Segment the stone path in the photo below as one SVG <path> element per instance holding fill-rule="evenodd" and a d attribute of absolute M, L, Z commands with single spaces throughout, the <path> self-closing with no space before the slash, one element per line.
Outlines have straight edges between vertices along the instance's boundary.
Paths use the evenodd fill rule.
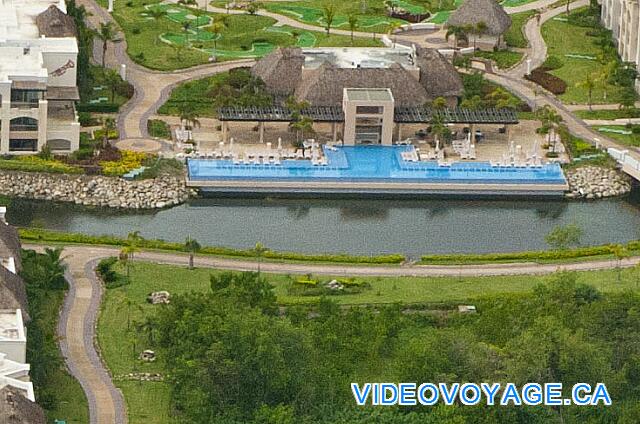
<path fill-rule="evenodd" d="M 70 289 L 64 303 L 58 328 L 61 350 L 71 374 L 79 381 L 88 399 L 90 418 L 90 424 L 127 424 L 127 418 L 124 400 L 119 390 L 115 388 L 97 353 L 94 345 L 96 321 L 102 298 L 102 288 L 96 277 L 94 268 L 101 253 L 88 247 L 80 249 L 65 249 L 65 262 L 68 266 L 66 277 L 70 285 Z"/>

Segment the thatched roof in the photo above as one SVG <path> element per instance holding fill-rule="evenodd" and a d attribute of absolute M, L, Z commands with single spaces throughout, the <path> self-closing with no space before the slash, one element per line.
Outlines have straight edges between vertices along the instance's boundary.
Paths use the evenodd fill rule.
<path fill-rule="evenodd" d="M 0 309 L 7 309 L 12 310 L 17 309 L 21 309 L 24 320 L 29 322 L 28 307 L 28 302 L 25 285 L 23 279 L 0 265 Z"/>
<path fill-rule="evenodd" d="M 343 88 L 388 88 L 392 91 L 396 105 L 405 106 L 423 105 L 429 98 L 426 91 L 416 78 L 400 65 L 395 64 L 387 68 L 340 68 L 328 63 L 323 63 L 320 67 L 310 72 L 296 89 L 295 96 L 298 101 L 304 100 L 315 106 L 334 106 L 343 104 Z"/>
<path fill-rule="evenodd" d="M 460 76 L 452 63 L 447 60 L 442 54 L 435 49 L 421 48 L 416 48 L 415 64 L 420 68 L 420 83 L 426 91 L 431 100 L 440 97 L 458 97 L 462 95 L 464 87 Z"/>
<path fill-rule="evenodd" d="M 16 270 L 19 271 L 22 269 L 21 264 L 21 246 L 19 236 L 17 230 L 13 227 L 0 221 L 0 259 L 13 257 L 16 265 Z"/>
<path fill-rule="evenodd" d="M 487 34 L 493 36 L 498 36 L 504 33 L 511 25 L 511 19 L 502 6 L 498 4 L 495 0 L 465 0 L 463 4 L 455 11 L 451 14 L 446 25 L 453 26 L 475 25 L 483 21 L 487 26 Z"/>
<path fill-rule="evenodd" d="M 36 24 L 41 35 L 48 37 L 55 37 L 59 38 L 64 37 L 77 37 L 77 29 L 73 18 L 67 15 L 54 5 L 50 5 L 46 10 L 39 14 L 36 18 Z"/>
<path fill-rule="evenodd" d="M 302 78 L 302 69 L 305 61 L 301 48 L 280 48 L 259 60 L 252 68 L 252 74 L 257 77 L 261 78 L 265 83 L 266 87 L 269 92 L 277 97 L 286 97 L 292 95 Z"/>
<path fill-rule="evenodd" d="M 0 389 L 0 423 L 5 424 L 47 424 L 44 412 L 40 406 L 29 400 L 16 389 L 8 386 Z"/>

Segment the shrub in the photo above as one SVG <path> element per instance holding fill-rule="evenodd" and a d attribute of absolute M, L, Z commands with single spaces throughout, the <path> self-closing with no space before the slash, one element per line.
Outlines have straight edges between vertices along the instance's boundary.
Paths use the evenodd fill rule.
<path fill-rule="evenodd" d="M 553 70 L 561 68 L 564 64 L 563 60 L 558 56 L 554 55 L 550 55 L 545 61 L 543 65 L 543 67 L 549 70 Z"/>
<path fill-rule="evenodd" d="M 143 162 L 147 157 L 146 153 L 135 152 L 124 150 L 121 153 L 121 158 L 116 161 L 106 161 L 100 162 L 104 175 L 115 176 L 120 176 L 130 171 L 141 167 Z"/>
<path fill-rule="evenodd" d="M 147 122 L 147 128 L 149 133 L 152 137 L 156 137 L 160 138 L 169 139 L 171 138 L 171 133 L 169 125 L 165 121 L 154 119 L 152 119 Z"/>
<path fill-rule="evenodd" d="M 78 120 L 81 126 L 83 127 L 90 126 L 93 122 L 93 120 L 90 113 L 88 112 L 80 112 L 78 115 Z"/>
<path fill-rule="evenodd" d="M 23 156 L 13 159 L 0 159 L 0 169 L 30 172 L 63 173 L 66 174 L 79 174 L 83 172 L 81 168 L 69 165 L 56 160 L 42 158 L 34 155 L 35 156 Z"/>
<path fill-rule="evenodd" d="M 549 91 L 555 95 L 560 95 L 566 93 L 567 85 L 565 81 L 547 72 L 547 68 L 538 68 L 533 70 L 530 75 L 525 76 L 525 78 L 539 85 Z"/>
<path fill-rule="evenodd" d="M 119 109 L 119 105 L 112 103 L 87 104 L 86 104 L 77 104 L 77 112 L 85 112 L 106 113 L 116 113 Z"/>

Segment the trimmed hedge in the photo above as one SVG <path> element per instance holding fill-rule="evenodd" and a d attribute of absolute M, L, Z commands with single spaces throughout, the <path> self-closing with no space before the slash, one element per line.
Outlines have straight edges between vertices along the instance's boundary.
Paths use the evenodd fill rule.
<path fill-rule="evenodd" d="M 373 256 L 355 256 L 344 254 L 306 254 L 291 252 L 278 252 L 267 250 L 260 257 L 273 260 L 285 260 L 305 262 L 326 262 L 360 264 L 399 264 L 406 260 L 405 256 L 397 254 Z M 51 242 L 101 245 L 124 246 L 131 244 L 125 239 L 111 236 L 94 236 L 75 233 L 65 233 L 42 229 L 20 228 L 19 233 L 21 238 L 26 241 Z M 202 247 L 199 252 L 203 254 L 221 256 L 253 258 L 259 257 L 253 249 L 246 250 L 221 247 Z M 141 239 L 137 244 L 138 248 L 174 251 L 185 251 L 184 244 L 159 240 L 153 240 Z"/>
<path fill-rule="evenodd" d="M 78 112 L 85 112 L 106 113 L 114 113 L 118 112 L 119 108 L 119 104 L 109 103 L 101 103 L 99 104 L 78 104 L 76 108 Z"/>
<path fill-rule="evenodd" d="M 559 260 L 584 258 L 614 254 L 615 250 L 615 245 L 602 245 L 566 250 L 532 251 L 500 253 L 476 254 L 427 255 L 421 256 L 421 263 L 455 263 L 502 262 L 526 260 L 526 261 L 545 260 Z M 640 241 L 633 241 L 624 245 L 628 250 L 633 251 L 640 250 Z"/>
<path fill-rule="evenodd" d="M 547 72 L 548 68 L 541 67 L 533 70 L 530 75 L 525 76 L 526 79 L 535 83 L 539 85 L 550 92 L 555 95 L 560 95 L 565 93 L 567 88 L 567 83 L 562 79 L 551 74 Z"/>

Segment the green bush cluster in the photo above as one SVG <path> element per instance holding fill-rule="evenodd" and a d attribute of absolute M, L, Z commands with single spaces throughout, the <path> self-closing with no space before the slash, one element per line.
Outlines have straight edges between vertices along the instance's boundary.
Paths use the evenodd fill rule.
<path fill-rule="evenodd" d="M 398 264 L 406 260 L 405 256 L 398 254 L 371 256 L 355 256 L 343 254 L 306 254 L 290 252 L 277 252 L 269 250 L 260 255 L 264 258 L 275 260 L 286 260 L 306 262 L 327 262 L 369 264 Z M 22 239 L 30 240 L 65 243 L 94 244 L 121 246 L 130 245 L 128 240 L 112 236 L 96 236 L 73 233 L 65 233 L 42 229 L 22 228 L 19 231 Z M 246 250 L 221 247 L 214 247 L 210 246 L 201 248 L 199 252 L 205 254 L 223 256 L 254 258 L 258 256 L 252 248 Z M 184 251 L 184 244 L 159 240 L 140 239 L 135 246 L 140 248 L 175 251 Z"/>
<path fill-rule="evenodd" d="M 532 251 L 498 253 L 476 254 L 423 255 L 421 258 L 421 263 L 466 263 L 493 262 L 526 261 L 534 261 L 539 260 L 548 261 L 584 258 L 598 256 L 611 255 L 615 253 L 617 246 L 613 245 L 601 245 L 564 250 Z M 640 250 L 640 241 L 632 241 L 625 246 L 630 251 Z"/>
<path fill-rule="evenodd" d="M 549 70 L 553 70 L 561 68 L 564 64 L 563 60 L 558 56 L 554 55 L 549 55 L 543 64 L 543 67 L 548 69 Z"/>
<path fill-rule="evenodd" d="M 119 104 L 110 103 L 88 104 L 87 103 L 83 104 L 78 104 L 76 108 L 78 112 L 84 112 L 107 113 L 114 113 L 118 112 L 119 108 Z"/>

